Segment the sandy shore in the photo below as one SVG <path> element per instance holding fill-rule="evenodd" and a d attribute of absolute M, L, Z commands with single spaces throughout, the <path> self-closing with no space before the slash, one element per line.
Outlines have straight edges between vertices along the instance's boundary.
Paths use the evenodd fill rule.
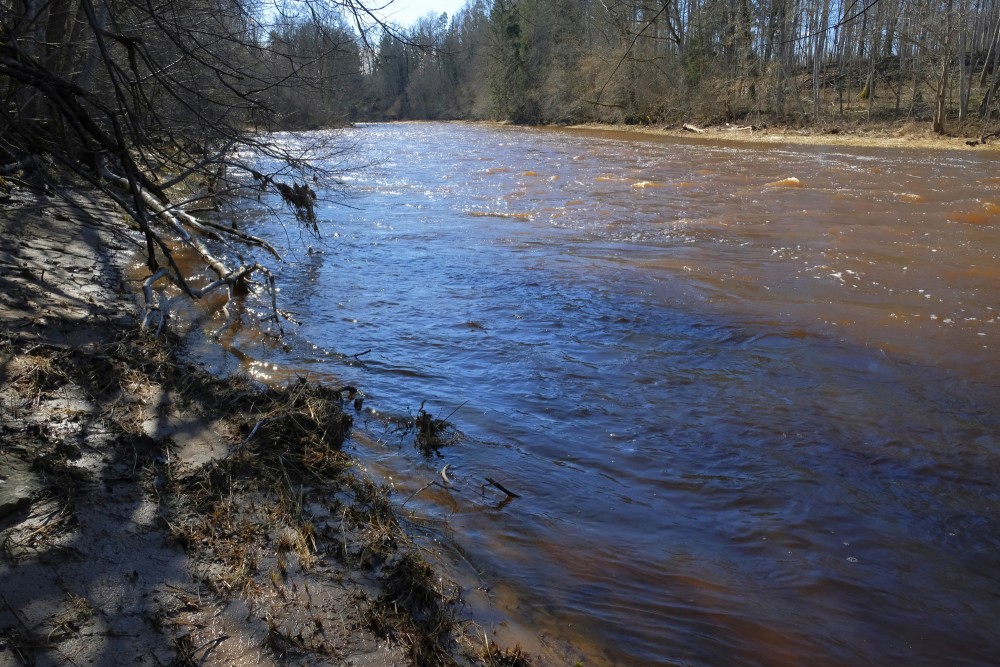
<path fill-rule="evenodd" d="M 0 664 L 106 665 L 171 664 L 243 665 L 300 664 L 373 665 L 529 664 L 518 652 L 483 647 L 481 629 L 456 620 L 457 586 L 434 571 L 410 539 L 385 490 L 369 481 L 340 447 L 352 426 L 351 389 L 300 384 L 276 391 L 243 380 L 214 378 L 179 358 L 177 341 L 138 331 L 133 287 L 121 281 L 123 258 L 134 253 L 135 242 L 106 223 L 122 217 L 99 198 L 85 192 L 49 196 L 0 186 L 0 219 L 0 507 Z"/>
<path fill-rule="evenodd" d="M 955 150 L 985 152 L 1000 156 L 1000 138 L 989 139 L 986 145 L 969 145 L 973 141 L 978 141 L 978 137 L 940 135 L 932 132 L 929 123 L 911 123 L 884 125 L 870 124 L 855 126 L 832 124 L 823 128 L 809 128 L 773 127 L 755 128 L 745 125 L 729 125 L 696 127 L 703 132 L 688 131 L 676 126 L 629 126 L 590 124 L 570 126 L 566 129 L 590 131 L 603 131 L 630 134 L 677 138 L 685 140 L 713 142 L 728 142 L 751 145 L 782 144 L 871 148 L 900 148 L 930 150 Z"/>

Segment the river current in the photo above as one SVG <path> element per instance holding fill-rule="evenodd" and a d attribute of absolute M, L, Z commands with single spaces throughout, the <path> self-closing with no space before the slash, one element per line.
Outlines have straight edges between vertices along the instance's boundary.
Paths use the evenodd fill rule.
<path fill-rule="evenodd" d="M 247 368 L 266 380 L 301 375 L 360 387 L 366 395 L 352 446 L 418 525 L 428 550 L 453 565 L 469 605 L 464 612 L 552 665 L 992 665 L 1000 663 L 1000 244 L 1000 159 L 972 153 L 723 144 L 601 132 L 436 123 L 368 124 L 340 133 L 360 169 L 344 172 L 339 203 L 319 204 L 320 239 L 299 228 L 289 213 L 280 225 L 248 217 L 251 231 L 282 240 L 287 261 L 276 268 L 281 304 L 302 322 L 279 350 L 236 338 Z M 422 408 L 458 429 L 438 453 L 421 453 L 402 424 Z M 509 499 L 489 479 L 518 494 Z"/>

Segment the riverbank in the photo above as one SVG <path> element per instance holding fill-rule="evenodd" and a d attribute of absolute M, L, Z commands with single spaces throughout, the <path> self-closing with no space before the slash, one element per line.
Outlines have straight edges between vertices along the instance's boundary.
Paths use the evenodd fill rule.
<path fill-rule="evenodd" d="M 606 131 L 717 142 L 723 141 L 744 144 L 783 144 L 880 148 L 905 148 L 910 149 L 979 151 L 1000 154 L 1000 139 L 993 137 L 985 144 L 979 143 L 979 136 L 954 136 L 935 134 L 928 123 L 905 122 L 901 123 L 859 123 L 800 128 L 785 126 L 719 125 L 691 126 L 690 130 L 681 125 L 657 126 L 591 124 L 571 125 L 568 129 Z"/>
<path fill-rule="evenodd" d="M 373 483 L 341 448 L 352 425 L 351 388 L 296 383 L 283 389 L 266 388 L 244 378 L 217 379 L 182 358 L 183 342 L 167 334 L 157 339 L 138 329 L 133 287 L 122 280 L 120 270 L 136 243 L 111 220 L 122 215 L 88 190 L 50 195 L 4 186 L 0 191 L 4 210 L 0 220 L 0 429 L 4 433 L 0 456 L 0 651 L 14 664 L 289 664 L 527 665 L 519 650 L 498 650 L 477 626 L 457 619 L 458 586 L 434 570 L 394 509 L 387 490 Z"/>

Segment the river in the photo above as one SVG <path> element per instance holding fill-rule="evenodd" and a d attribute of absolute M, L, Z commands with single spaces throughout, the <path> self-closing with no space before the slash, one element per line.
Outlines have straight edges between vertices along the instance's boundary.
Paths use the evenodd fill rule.
<path fill-rule="evenodd" d="M 288 261 L 276 268 L 281 304 L 303 322 L 281 348 L 236 340 L 252 360 L 247 368 L 266 380 L 298 375 L 356 385 L 367 394 L 352 446 L 414 520 L 428 551 L 453 564 L 469 604 L 462 613 L 495 627 L 497 640 L 518 643 L 549 665 L 994 665 L 1000 663 L 1000 226 L 1000 176 L 996 154 L 712 143 L 603 132 L 436 123 L 366 124 L 339 134 L 365 168 L 343 173 L 341 202 L 319 205 L 321 240 L 298 227 L 289 214 L 280 225 L 250 217 L 250 230 L 282 240 Z M 401 423 L 422 408 L 457 429 L 437 452 L 422 453 Z M 508 498 L 487 477 L 518 495 Z"/>

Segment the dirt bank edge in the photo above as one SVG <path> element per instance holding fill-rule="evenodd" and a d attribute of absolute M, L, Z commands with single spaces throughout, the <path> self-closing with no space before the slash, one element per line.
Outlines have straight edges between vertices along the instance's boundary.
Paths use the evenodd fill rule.
<path fill-rule="evenodd" d="M 640 135 L 677 138 L 689 141 L 709 141 L 751 145 L 772 144 L 783 144 L 869 148 L 901 148 L 939 151 L 944 150 L 976 151 L 996 155 L 1000 154 L 1000 139 L 994 138 L 985 144 L 970 145 L 970 141 L 978 141 L 978 137 L 939 135 L 930 130 L 929 124 L 909 122 L 899 123 L 877 123 L 832 124 L 822 127 L 765 126 L 761 127 L 731 124 L 698 126 L 699 132 L 684 130 L 680 125 L 660 126 L 581 124 L 565 126 L 548 126 L 561 129 L 603 131 Z"/>
<path fill-rule="evenodd" d="M 119 267 L 134 243 L 108 223 L 121 215 L 93 193 L 76 190 L 53 196 L 7 186 L 1 188 L 0 241 L 0 460 L 0 662 L 62 664 L 322 664 L 375 665 L 528 664 L 519 651 L 484 647 L 481 632 L 456 618 L 458 587 L 430 567 L 394 510 L 386 489 L 373 484 L 340 448 L 352 418 L 342 407 L 350 392 L 303 383 L 272 390 L 247 380 L 214 378 L 179 358 L 177 340 L 147 335 L 137 329 L 132 289 L 122 281 Z"/>

